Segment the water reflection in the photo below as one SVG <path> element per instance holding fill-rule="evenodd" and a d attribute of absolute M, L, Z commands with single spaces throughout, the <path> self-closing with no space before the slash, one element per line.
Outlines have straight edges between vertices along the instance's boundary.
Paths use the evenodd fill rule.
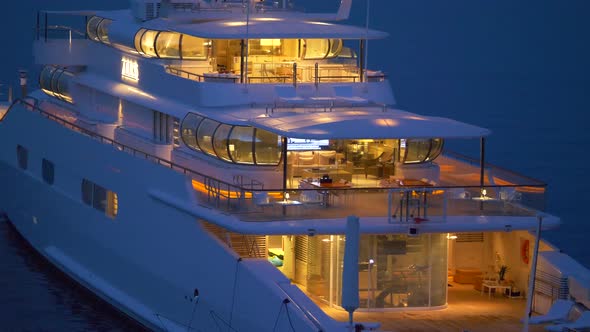
<path fill-rule="evenodd" d="M 3 295 L 0 299 L 0 307 L 4 308 L 0 313 L 0 330 L 5 331 L 138 331 L 146 331 L 141 326 L 118 312 L 109 305 L 67 277 L 38 254 L 20 235 L 10 223 L 0 220 L 0 275 L 0 289 Z"/>

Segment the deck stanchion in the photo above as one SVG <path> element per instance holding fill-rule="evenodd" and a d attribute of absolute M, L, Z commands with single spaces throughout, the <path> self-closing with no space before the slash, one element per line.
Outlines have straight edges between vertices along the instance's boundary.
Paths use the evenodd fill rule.
<path fill-rule="evenodd" d="M 543 216 L 537 216 L 538 222 L 537 226 L 535 244 L 531 266 L 531 271 L 530 271 L 527 295 L 527 302 L 524 320 L 523 328 L 523 332 L 528 332 L 529 328 L 529 320 L 532 313 L 532 304 L 534 289 L 535 278 L 536 276 L 537 261 L 539 250 L 539 246 L 541 235 L 542 224 Z"/>

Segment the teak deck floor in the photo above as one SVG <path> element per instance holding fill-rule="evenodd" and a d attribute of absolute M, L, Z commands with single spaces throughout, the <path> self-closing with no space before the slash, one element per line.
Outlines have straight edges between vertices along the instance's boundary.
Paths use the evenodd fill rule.
<path fill-rule="evenodd" d="M 381 331 L 410 332 L 437 331 L 444 332 L 448 331 L 459 332 L 467 331 L 472 332 L 499 332 L 522 331 L 523 327 L 521 319 L 524 315 L 527 301 L 523 298 L 512 299 L 499 295 L 492 294 L 490 299 L 485 292 L 483 296 L 469 284 L 463 285 L 451 282 L 452 287 L 449 287 L 448 298 L 448 307 L 440 310 L 424 310 L 377 312 L 354 312 L 354 322 L 381 322 Z M 340 309 L 329 308 L 326 304 L 320 304 L 323 310 L 332 317 L 340 321 L 348 321 L 348 313 Z M 544 332 L 543 325 L 529 325 L 529 332 Z"/>

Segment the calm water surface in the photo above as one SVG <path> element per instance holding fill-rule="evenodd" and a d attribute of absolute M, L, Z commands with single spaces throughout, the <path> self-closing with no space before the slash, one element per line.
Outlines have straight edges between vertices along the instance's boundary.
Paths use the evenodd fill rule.
<path fill-rule="evenodd" d="M 587 120 L 590 109 L 590 50 L 588 46 L 590 23 L 584 16 L 590 9 L 590 2 L 583 0 L 512 1 L 428 0 L 371 1 L 372 27 L 389 32 L 391 36 L 387 42 L 369 42 L 369 66 L 384 70 L 390 77 L 400 107 L 421 114 L 446 116 L 488 128 L 493 132 L 487 143 L 487 161 L 545 181 L 549 184 L 547 211 L 563 218 L 563 227 L 544 236 L 568 254 L 590 267 L 590 251 L 586 249 L 590 228 L 584 207 L 590 202 L 590 183 L 586 161 L 590 145 L 590 126 Z M 140 328 L 67 279 L 37 255 L 8 223 L 1 221 L 0 229 L 0 331 L 134 331 Z M 113 0 L 80 2 L 72 0 L 48 1 L 29 1 L 7 2 L 0 14 L 0 42 L 3 46 L 3 64 L 0 68 L 0 83 L 11 83 L 16 87 L 16 68 L 26 68 L 34 72 L 31 46 L 36 9 L 53 9 L 118 8 L 127 1 Z M 477 157 L 478 142 L 448 142 L 448 146 L 467 149 L 468 153 Z M 359 24 L 364 24 L 364 1 L 354 1 L 353 17 Z M 339 0 L 327 0 L 321 2 L 297 1 L 309 9 L 312 5 L 333 8 Z"/>

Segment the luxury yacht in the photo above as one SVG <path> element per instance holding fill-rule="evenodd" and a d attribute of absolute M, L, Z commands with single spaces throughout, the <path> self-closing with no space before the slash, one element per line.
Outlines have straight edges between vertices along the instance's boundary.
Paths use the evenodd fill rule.
<path fill-rule="evenodd" d="M 39 11 L 33 53 L 39 68 L 39 88 L 23 95 L 0 113 L 0 180 L 5 190 L 0 191 L 0 207 L 24 238 L 45 258 L 77 282 L 147 328 L 157 331 L 347 331 L 392 330 L 407 311 L 431 312 L 466 308 L 452 294 L 458 287 L 475 296 L 492 315 L 501 304 L 518 305 L 508 328 L 527 323 L 530 312 L 545 314 L 557 299 L 574 298 L 581 313 L 590 302 L 586 269 L 540 238 L 540 232 L 560 225 L 558 218 L 544 212 L 546 184 L 492 165 L 485 160 L 486 129 L 442 117 L 424 116 L 398 109 L 386 73 L 366 66 L 367 43 L 386 42 L 387 33 L 347 24 L 352 0 L 343 0 L 335 13 L 309 13 L 299 10 L 289 1 L 132 0 L 129 10 Z M 475 160 L 443 148 L 449 140 L 470 140 L 481 148 Z M 491 323 L 475 318 L 474 326 Z M 440 329 L 452 319 L 442 317 Z"/>

